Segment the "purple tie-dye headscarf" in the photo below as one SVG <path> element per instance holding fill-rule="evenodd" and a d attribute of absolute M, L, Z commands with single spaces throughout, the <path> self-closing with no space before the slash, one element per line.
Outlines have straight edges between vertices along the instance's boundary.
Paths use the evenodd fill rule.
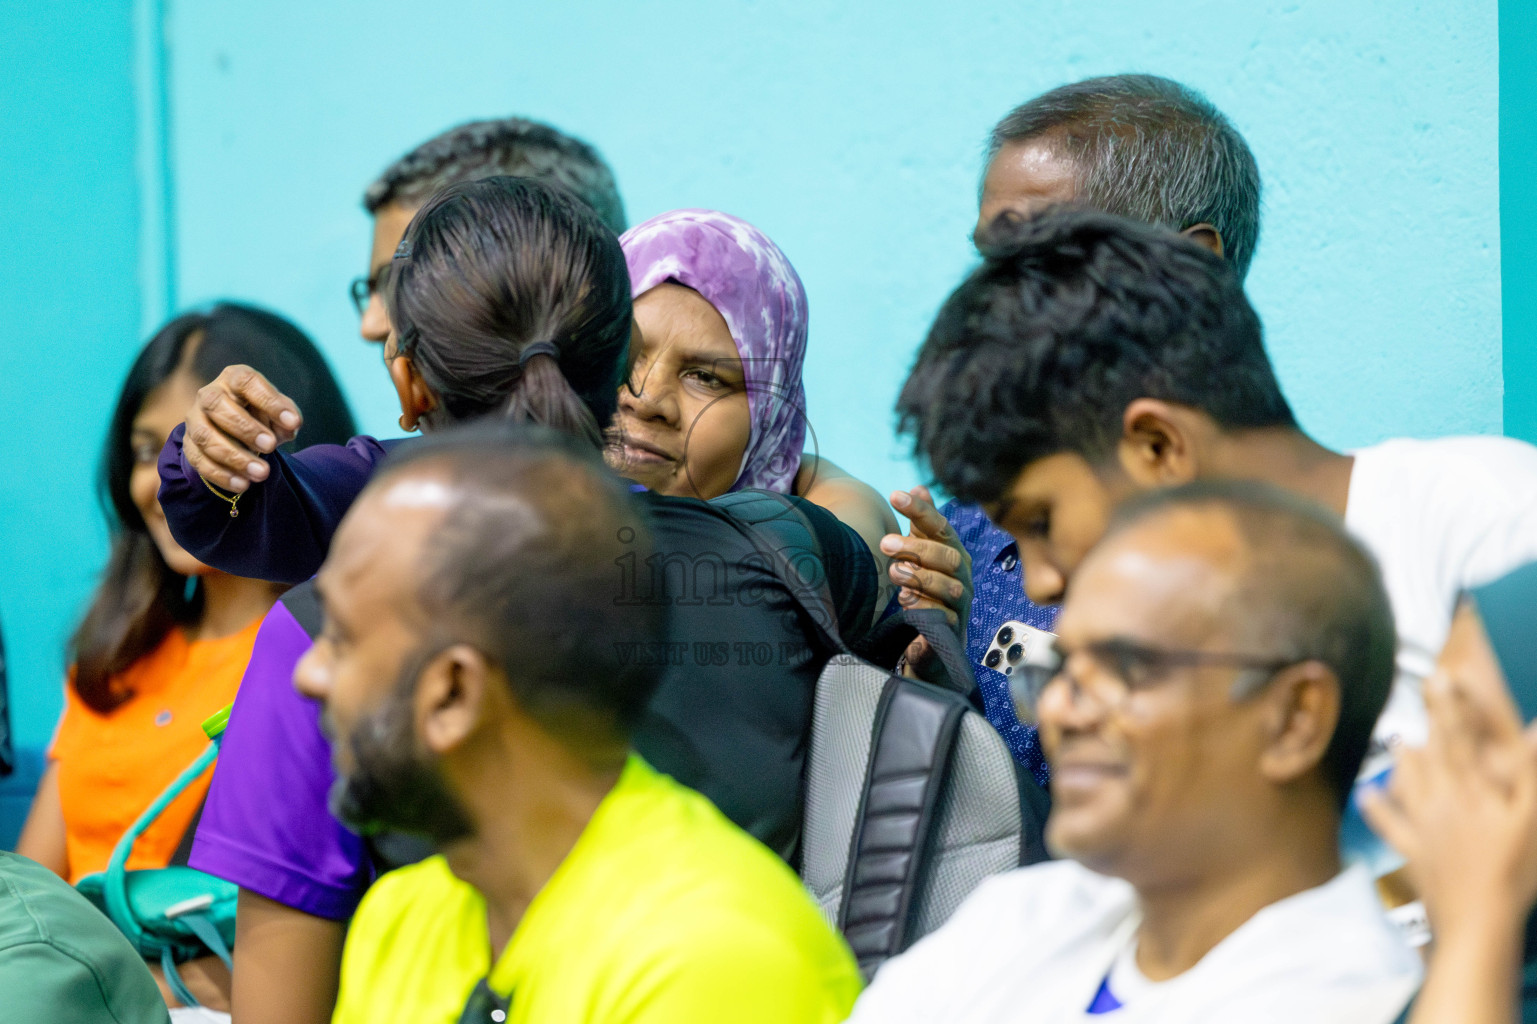
<path fill-rule="evenodd" d="M 789 493 L 801 460 L 806 428 L 802 373 L 807 337 L 807 300 L 801 280 L 781 250 L 759 230 L 740 219 L 715 211 L 685 208 L 660 215 L 628 230 L 620 240 L 628 265 L 634 298 L 669 280 L 698 291 L 724 317 L 742 360 L 750 414 L 750 438 L 733 490 L 752 487 Z"/>

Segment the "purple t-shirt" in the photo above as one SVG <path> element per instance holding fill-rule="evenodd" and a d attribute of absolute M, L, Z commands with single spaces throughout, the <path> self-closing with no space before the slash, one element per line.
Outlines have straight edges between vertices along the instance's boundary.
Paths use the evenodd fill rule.
<path fill-rule="evenodd" d="M 279 601 L 263 621 L 224 736 L 221 752 L 190 855 L 191 866 L 275 901 L 316 916 L 339 921 L 350 917 L 373 877 L 372 861 L 360 837 L 346 829 L 329 813 L 327 799 L 334 776 L 329 747 L 319 725 L 320 705 L 300 695 L 292 685 L 293 670 L 312 641 L 286 605 Z"/>

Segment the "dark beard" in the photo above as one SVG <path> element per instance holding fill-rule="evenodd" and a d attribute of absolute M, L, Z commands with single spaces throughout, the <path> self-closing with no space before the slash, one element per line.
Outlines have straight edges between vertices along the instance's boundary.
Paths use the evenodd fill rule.
<path fill-rule="evenodd" d="M 347 738 L 355 768 L 349 775 L 338 775 L 329 793 L 330 811 L 345 825 L 362 836 L 372 836 L 393 830 L 426 836 L 438 848 L 471 834 L 473 829 L 467 814 L 436 768 L 416 755 L 413 733 L 412 694 L 417 676 L 431 655 L 411 659 L 386 704 L 360 721 Z"/>

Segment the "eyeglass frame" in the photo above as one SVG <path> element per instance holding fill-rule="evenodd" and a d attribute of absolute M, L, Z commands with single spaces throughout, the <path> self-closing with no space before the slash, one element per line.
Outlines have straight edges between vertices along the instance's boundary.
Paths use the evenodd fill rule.
<path fill-rule="evenodd" d="M 1078 695 L 1092 689 L 1065 670 L 1073 654 L 1086 653 L 1120 688 L 1120 695 L 1111 702 L 1098 695 L 1104 686 L 1092 687 L 1105 710 L 1118 711 L 1133 694 L 1153 687 L 1174 668 L 1233 667 L 1243 671 L 1228 693 L 1235 702 L 1255 695 L 1279 672 L 1307 659 L 1294 657 L 1267 657 L 1230 652 L 1152 647 L 1126 638 L 1113 638 L 1092 642 L 1065 652 L 1055 636 L 1049 642 L 1032 651 L 1026 663 L 1015 666 L 1010 682 L 1011 696 L 1022 721 L 1037 721 L 1040 701 L 1047 688 L 1061 676 Z M 1133 680 L 1133 666 L 1143 666 L 1149 676 Z M 1264 673 L 1257 683 L 1251 673 Z"/>
<path fill-rule="evenodd" d="M 360 318 L 365 314 L 368 306 L 385 282 L 393 261 L 381 266 L 370 275 L 356 277 L 348 285 L 349 296 Z"/>

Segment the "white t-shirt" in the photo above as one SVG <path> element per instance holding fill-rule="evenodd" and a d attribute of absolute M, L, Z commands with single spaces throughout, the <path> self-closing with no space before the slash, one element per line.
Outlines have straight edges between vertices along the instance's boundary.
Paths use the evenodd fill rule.
<path fill-rule="evenodd" d="M 1140 919 L 1135 893 L 1128 882 L 1095 874 L 1073 861 L 1059 861 L 1016 870 L 984 881 L 944 926 L 883 966 L 856 1006 L 849 1024 L 1003 1024 L 1007 1022 L 1101 1024 L 1233 1024 L 1389 1024 L 1420 983 L 1420 961 L 1386 921 L 1368 875 L 1361 867 L 1347 869 L 1330 882 L 1265 907 L 1180 976 L 1157 983 L 1123 985 L 1122 1008 L 1096 1016 L 1087 1012 L 1108 973 L 1133 942 Z M 1111 986 L 1127 975 L 1124 969 L 1111 975 Z"/>
<path fill-rule="evenodd" d="M 1432 440 L 1392 440 L 1355 452 L 1345 515 L 1346 528 L 1375 555 L 1382 572 L 1398 632 L 1397 674 L 1388 705 L 1378 723 L 1361 778 L 1374 778 L 1390 767 L 1393 747 L 1423 745 L 1428 728 L 1421 688 L 1446 641 L 1458 599 L 1464 590 L 1489 583 L 1537 559 L 1537 447 L 1505 437 L 1455 437 Z"/>

